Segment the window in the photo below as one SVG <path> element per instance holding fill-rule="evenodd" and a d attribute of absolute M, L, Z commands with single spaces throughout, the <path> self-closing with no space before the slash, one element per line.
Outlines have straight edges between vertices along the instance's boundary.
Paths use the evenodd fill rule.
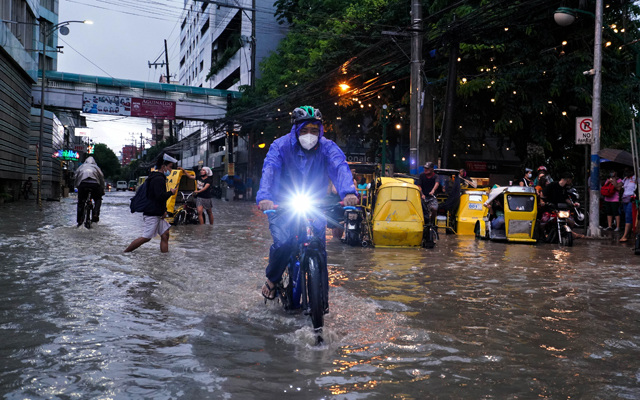
<path fill-rule="evenodd" d="M 529 212 L 533 211 L 534 206 L 535 202 L 535 197 L 533 196 L 511 195 L 507 195 L 507 201 L 510 211 L 522 211 Z"/>

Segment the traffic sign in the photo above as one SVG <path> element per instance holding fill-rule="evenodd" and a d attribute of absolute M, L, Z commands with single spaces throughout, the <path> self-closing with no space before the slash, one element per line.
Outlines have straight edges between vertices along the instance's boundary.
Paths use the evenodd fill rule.
<path fill-rule="evenodd" d="M 592 117 L 576 117 L 576 144 L 582 145 L 589 144 L 593 144 L 594 137 L 593 136 L 593 122 Z"/>

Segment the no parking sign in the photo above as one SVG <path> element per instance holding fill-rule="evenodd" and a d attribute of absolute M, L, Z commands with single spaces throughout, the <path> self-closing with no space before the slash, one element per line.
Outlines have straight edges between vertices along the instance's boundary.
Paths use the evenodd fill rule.
<path fill-rule="evenodd" d="M 582 145 L 589 144 L 593 144 L 593 124 L 592 117 L 576 117 L 576 144 Z"/>

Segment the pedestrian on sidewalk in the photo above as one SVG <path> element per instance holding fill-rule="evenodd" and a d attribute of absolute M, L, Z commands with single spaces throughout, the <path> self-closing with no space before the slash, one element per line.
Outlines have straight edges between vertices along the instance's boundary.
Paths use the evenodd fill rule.
<path fill-rule="evenodd" d="M 149 204 L 143 213 L 143 235 L 132 242 L 123 252 L 131 252 L 158 235 L 161 237 L 160 248 L 162 253 L 168 252 L 169 232 L 170 225 L 164 218 L 167 212 L 166 205 L 167 199 L 177 192 L 175 187 L 166 192 L 166 181 L 177 161 L 176 159 L 165 153 L 159 157 L 156 166 L 156 170 L 149 175 L 145 182 L 147 186 L 147 197 Z"/>
<path fill-rule="evenodd" d="M 23 186 L 22 191 L 25 200 L 29 200 L 29 196 L 33 187 L 33 184 L 32 177 L 28 177 L 27 182 L 26 180 Z"/>
<path fill-rule="evenodd" d="M 615 231 L 617 232 L 622 230 L 621 225 L 621 219 L 619 210 L 620 206 L 620 190 L 622 189 L 623 181 L 617 177 L 617 172 L 613 171 L 605 182 L 600 191 L 604 194 L 612 193 L 612 194 L 604 196 L 605 213 L 607 217 L 608 226 L 603 229 L 609 231 L 613 230 L 612 224 L 615 216 L 616 226 Z"/>
<path fill-rule="evenodd" d="M 635 197 L 636 183 L 636 178 L 633 172 L 630 168 L 625 168 L 624 175 L 626 176 L 623 180 L 623 192 L 621 201 L 625 219 L 625 229 L 624 234 L 619 241 L 621 242 L 625 242 L 629 240 L 632 234 L 633 215 L 632 214 L 632 201 Z"/>

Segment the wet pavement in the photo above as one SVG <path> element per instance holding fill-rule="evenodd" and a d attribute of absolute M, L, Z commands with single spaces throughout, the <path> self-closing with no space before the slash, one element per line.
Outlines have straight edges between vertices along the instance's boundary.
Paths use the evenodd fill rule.
<path fill-rule="evenodd" d="M 169 254 L 160 254 L 158 238 L 127 255 L 122 252 L 141 232 L 141 215 L 129 213 L 128 200 L 132 193 L 107 193 L 99 225 L 91 229 L 75 228 L 75 199 L 44 203 L 44 212 L 24 203 L 0 204 L 0 396 L 6 399 L 260 399 L 283 398 L 318 399 L 400 399 L 521 398 L 640 399 L 640 257 L 634 256 L 630 246 L 611 241 L 578 240 L 571 249 L 550 245 L 522 245 L 477 241 L 471 237 L 442 236 L 435 249 L 354 249 L 332 241 L 328 246 L 331 282 L 330 313 L 326 318 L 325 346 L 316 348 L 308 316 L 284 314 L 275 302 L 265 305 L 260 294 L 270 237 L 265 217 L 248 203 L 214 202 L 215 225 L 172 227 Z"/>

